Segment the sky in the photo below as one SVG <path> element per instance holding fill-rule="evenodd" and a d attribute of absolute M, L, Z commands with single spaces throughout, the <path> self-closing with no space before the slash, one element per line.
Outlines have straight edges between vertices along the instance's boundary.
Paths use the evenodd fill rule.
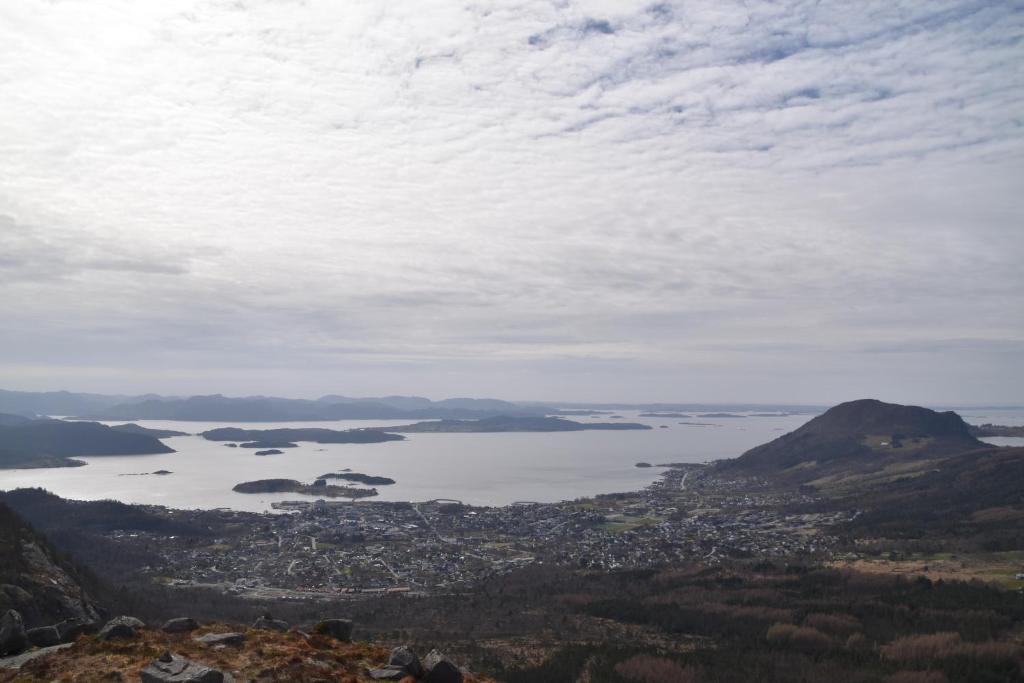
<path fill-rule="evenodd" d="M 304 396 L 397 394 L 589 401 L 745 401 L 825 403 L 867 397 L 927 404 L 1024 404 L 1024 3 L 929 0 L 612 2 L 301 0 L 21 0 L 0 6 L 0 386 L 7 389 Z"/>

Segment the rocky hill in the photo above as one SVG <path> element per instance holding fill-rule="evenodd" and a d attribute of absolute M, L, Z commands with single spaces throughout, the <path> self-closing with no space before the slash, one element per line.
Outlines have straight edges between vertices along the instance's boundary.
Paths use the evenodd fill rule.
<path fill-rule="evenodd" d="M 925 462 L 987 446 L 971 435 L 967 424 L 954 412 L 937 412 L 926 408 L 885 403 L 874 399 L 863 399 L 837 405 L 796 430 L 748 451 L 737 459 L 720 463 L 721 470 L 736 470 L 769 475 L 803 483 L 818 482 L 831 475 L 862 474 Z"/>
<path fill-rule="evenodd" d="M 17 610 L 27 627 L 56 623 L 70 619 L 94 621 L 100 618 L 100 612 L 82 585 L 94 581 L 80 570 L 61 559 L 45 539 L 4 504 L 0 502 L 0 614 L 11 609 Z"/>

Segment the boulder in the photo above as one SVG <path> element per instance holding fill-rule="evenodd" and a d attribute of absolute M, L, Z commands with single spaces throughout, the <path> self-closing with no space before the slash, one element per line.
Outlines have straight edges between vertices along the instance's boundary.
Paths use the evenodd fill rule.
<path fill-rule="evenodd" d="M 7 610 L 0 618 L 0 656 L 16 655 L 29 648 L 29 642 L 24 627 L 23 621 L 20 613 L 14 610 Z"/>
<path fill-rule="evenodd" d="M 423 673 L 423 667 L 417 655 L 407 646 L 400 646 L 393 649 L 390 654 L 388 665 L 390 667 L 397 667 L 415 678 L 420 678 Z"/>
<path fill-rule="evenodd" d="M 399 681 L 408 676 L 405 670 L 400 667 L 387 666 L 382 668 L 375 668 L 367 669 L 367 673 L 369 677 L 375 680 L 394 681 Z"/>
<path fill-rule="evenodd" d="M 162 631 L 169 633 L 185 633 L 193 631 L 199 628 L 199 624 L 193 619 L 189 617 L 181 617 L 177 618 L 173 618 L 165 622 L 161 628 Z"/>
<path fill-rule="evenodd" d="M 135 638 L 137 634 L 136 629 L 126 623 L 115 620 L 111 620 L 101 628 L 97 636 L 100 641 L 108 641 L 122 639 L 128 640 Z"/>
<path fill-rule="evenodd" d="M 56 626 L 44 626 L 30 629 L 26 633 L 29 641 L 36 647 L 49 647 L 57 645 L 61 643 L 61 636 Z"/>
<path fill-rule="evenodd" d="M 450 660 L 443 654 L 437 650 L 432 650 L 424 659 L 422 663 L 424 670 L 424 675 L 422 679 L 425 683 L 463 683 L 463 675 L 460 669 Z"/>
<path fill-rule="evenodd" d="M 340 641 L 347 642 L 351 640 L 353 625 L 353 621 L 342 619 L 326 619 L 317 623 L 314 628 L 315 633 L 328 636 Z"/>
<path fill-rule="evenodd" d="M 140 673 L 141 683 L 224 683 L 225 677 L 223 673 L 212 668 L 192 661 L 186 658 L 168 652 L 144 668 Z"/>
<path fill-rule="evenodd" d="M 212 633 L 197 637 L 194 640 L 200 643 L 211 646 L 224 645 L 240 645 L 244 643 L 245 639 L 245 635 L 237 632 L 229 632 L 225 633 Z"/>
<path fill-rule="evenodd" d="M 253 629 L 260 630 L 270 630 L 282 632 L 285 632 L 289 630 L 290 626 L 286 621 L 274 619 L 267 614 L 256 619 L 252 626 Z"/>
<path fill-rule="evenodd" d="M 71 618 L 55 624 L 55 627 L 58 631 L 61 643 L 69 643 L 75 641 L 81 634 L 95 632 L 98 626 L 93 622 L 77 618 Z"/>
<path fill-rule="evenodd" d="M 117 623 L 125 625 L 137 630 L 145 628 L 146 626 L 144 622 L 132 616 L 122 615 L 108 621 L 107 624 Z"/>

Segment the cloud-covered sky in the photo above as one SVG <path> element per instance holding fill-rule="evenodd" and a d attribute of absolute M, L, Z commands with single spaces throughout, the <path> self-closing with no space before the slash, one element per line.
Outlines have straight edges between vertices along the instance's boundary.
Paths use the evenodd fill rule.
<path fill-rule="evenodd" d="M 21 0 L 0 6 L 0 381 L 5 388 L 291 395 L 408 393 L 542 399 L 825 402 L 865 396 L 928 403 L 1024 403 L 1024 3 L 1019 1 L 675 2 L 280 0 Z"/>

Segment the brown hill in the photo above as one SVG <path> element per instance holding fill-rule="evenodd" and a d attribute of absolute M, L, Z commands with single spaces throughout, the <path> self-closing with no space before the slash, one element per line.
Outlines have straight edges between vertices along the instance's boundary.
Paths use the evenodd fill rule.
<path fill-rule="evenodd" d="M 953 412 L 938 412 L 922 407 L 891 404 L 872 399 L 863 399 L 837 405 L 794 431 L 748 451 L 738 458 L 721 464 L 722 470 L 737 470 L 779 477 L 792 482 L 831 485 L 851 474 L 884 473 L 898 474 L 899 468 L 987 446 L 970 435 L 968 424 Z"/>

